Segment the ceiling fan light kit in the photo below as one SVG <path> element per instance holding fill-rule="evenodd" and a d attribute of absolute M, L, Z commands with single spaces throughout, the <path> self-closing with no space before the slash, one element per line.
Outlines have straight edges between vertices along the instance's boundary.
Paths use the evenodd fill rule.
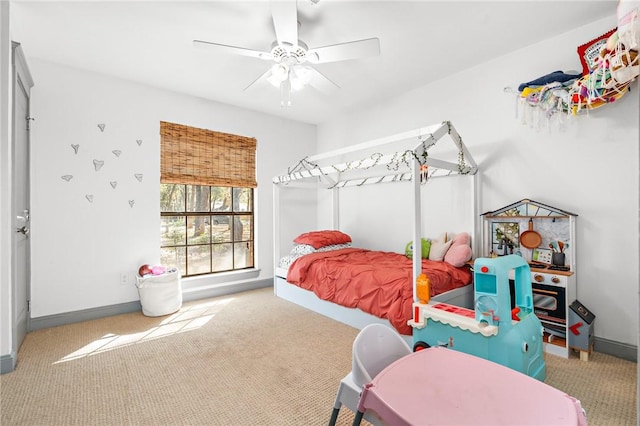
<path fill-rule="evenodd" d="M 380 54 L 379 38 L 372 38 L 309 49 L 307 45 L 298 39 L 297 5 L 295 0 L 287 1 L 270 1 L 276 39 L 272 44 L 269 52 L 262 51 L 199 40 L 193 40 L 194 47 L 204 48 L 214 52 L 247 56 L 276 62 L 267 71 L 247 86 L 244 90 L 263 80 L 281 89 L 281 106 L 291 106 L 291 91 L 300 90 L 308 85 L 323 91 L 329 91 L 340 87 L 311 65 L 302 65 L 306 62 L 316 64 L 376 56 Z"/>
<path fill-rule="evenodd" d="M 280 86 L 281 82 L 289 78 L 289 67 L 284 64 L 276 64 L 271 67 L 271 75 L 268 79 L 269 82 L 276 87 Z"/>

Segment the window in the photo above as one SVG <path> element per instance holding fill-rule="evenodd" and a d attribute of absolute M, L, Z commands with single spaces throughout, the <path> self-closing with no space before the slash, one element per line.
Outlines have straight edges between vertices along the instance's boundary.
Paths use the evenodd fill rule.
<path fill-rule="evenodd" d="M 250 268 L 254 267 L 254 217 L 253 190 L 256 186 L 255 173 L 255 139 L 165 122 L 161 122 L 161 261 L 163 265 L 179 267 L 184 277 Z"/>
<path fill-rule="evenodd" d="M 161 184 L 161 264 L 169 266 L 177 266 L 185 276 L 189 276 L 249 268 L 254 267 L 253 208 L 253 188 L 236 188 L 195 185 Z"/>

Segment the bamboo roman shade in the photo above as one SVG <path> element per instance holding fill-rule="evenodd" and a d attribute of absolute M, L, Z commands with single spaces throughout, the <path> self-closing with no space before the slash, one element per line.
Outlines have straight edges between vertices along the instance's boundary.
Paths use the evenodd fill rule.
<path fill-rule="evenodd" d="M 160 131 L 161 137 L 161 183 L 185 184 L 253 188 L 257 187 L 255 172 L 256 139 L 161 121 Z"/>

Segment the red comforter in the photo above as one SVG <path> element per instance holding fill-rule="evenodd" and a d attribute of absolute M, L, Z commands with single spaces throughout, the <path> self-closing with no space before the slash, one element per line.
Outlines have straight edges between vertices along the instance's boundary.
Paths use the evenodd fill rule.
<path fill-rule="evenodd" d="M 355 248 L 349 248 L 333 251 L 317 252 L 300 257 L 291 264 L 287 277 L 287 281 L 315 293 L 319 298 L 347 307 L 357 308 L 381 318 L 386 318 L 402 334 L 408 335 L 412 334 L 411 327 L 406 324 L 412 314 L 413 293 L 412 276 L 412 261 L 405 256 L 397 253 L 374 251 Z M 457 268 L 445 262 L 422 260 L 422 271 L 430 278 L 432 296 L 467 285 L 471 282 L 471 273 L 467 267 Z"/>

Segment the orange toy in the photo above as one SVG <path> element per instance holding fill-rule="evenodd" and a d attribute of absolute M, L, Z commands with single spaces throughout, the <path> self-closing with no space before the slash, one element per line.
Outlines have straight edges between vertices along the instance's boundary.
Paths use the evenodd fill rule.
<path fill-rule="evenodd" d="M 425 273 L 421 273 L 416 280 L 416 294 L 421 304 L 427 304 L 430 299 L 430 282 Z"/>

